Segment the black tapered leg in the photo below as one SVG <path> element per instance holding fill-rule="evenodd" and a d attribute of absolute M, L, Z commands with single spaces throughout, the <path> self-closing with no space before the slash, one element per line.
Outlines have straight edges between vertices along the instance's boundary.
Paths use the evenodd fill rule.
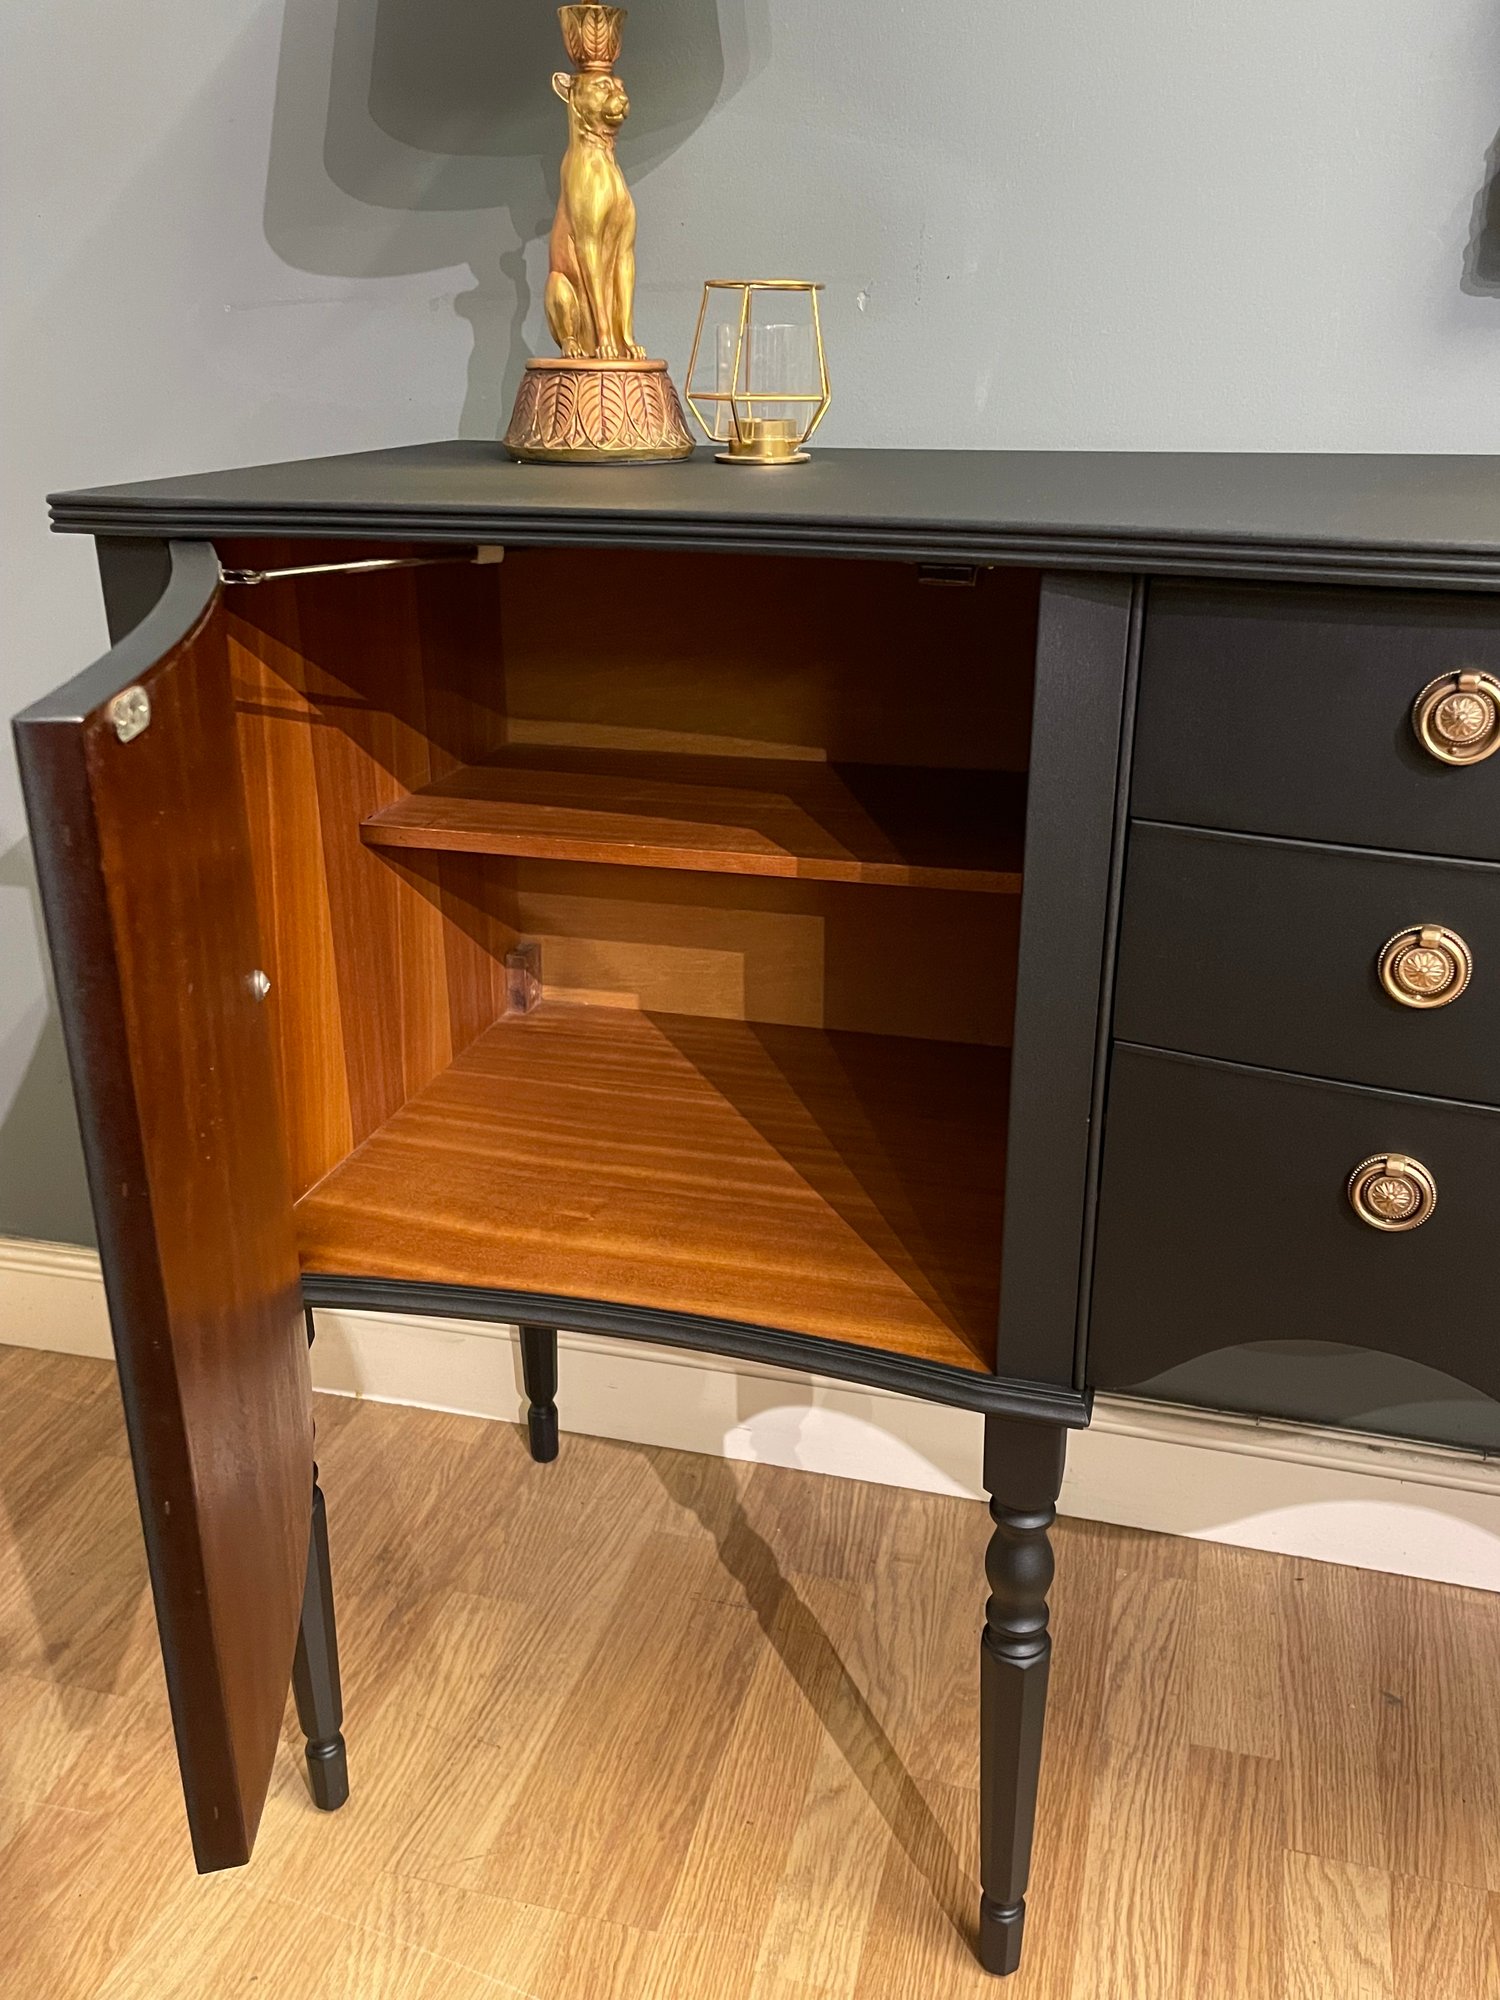
<path fill-rule="evenodd" d="M 341 1731 L 343 1717 L 339 1663 L 324 1498 L 315 1474 L 311 1536 L 304 1600 L 293 1669 L 293 1687 L 299 1722 L 306 1739 L 306 1757 L 313 1800 L 321 1810 L 332 1811 L 343 1805 L 349 1794 L 346 1748 Z"/>
<path fill-rule="evenodd" d="M 1019 1967 L 1042 1746 L 1050 1649 L 1047 1595 L 1055 1571 L 1049 1536 L 1062 1479 L 1067 1432 L 1061 1427 L 991 1415 L 986 1418 L 984 1478 L 994 1525 L 986 1560 L 989 1595 L 981 1649 L 981 1897 L 979 1956 L 986 1971 L 1006 1975 Z"/>
<path fill-rule="evenodd" d="M 529 1400 L 528 1423 L 531 1455 L 536 1462 L 551 1462 L 559 1455 L 558 1413 L 555 1400 L 557 1389 L 557 1333 L 554 1328 L 522 1324 L 520 1332 L 524 1386 Z"/>
<path fill-rule="evenodd" d="M 343 1805 L 349 1794 L 346 1750 L 341 1730 L 343 1715 L 336 1624 L 324 1498 L 315 1463 L 308 1564 L 299 1632 L 293 1666 L 293 1690 L 300 1725 L 306 1738 L 306 1753 L 312 1797 L 319 1808 L 331 1811 Z M 317 1336 L 311 1308 L 303 1308 L 309 1349 Z"/>

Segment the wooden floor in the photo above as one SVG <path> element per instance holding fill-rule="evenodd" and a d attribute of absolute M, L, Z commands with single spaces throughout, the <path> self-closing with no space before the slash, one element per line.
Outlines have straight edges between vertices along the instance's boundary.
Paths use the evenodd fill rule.
<path fill-rule="evenodd" d="M 319 1438 L 341 1606 L 354 1798 L 331 1820 L 310 1807 L 290 1729 L 251 1868 L 202 1881 L 192 1875 L 113 1378 L 105 1364 L 0 1349 L 0 1990 L 26 2000 L 387 2000 L 965 2000 L 1479 2000 L 1500 1993 L 1500 1602 L 1473 1593 L 1076 1523 L 1060 1528 L 1053 1701 L 1026 1967 L 998 1988 L 967 1955 L 974 1900 L 975 1646 L 986 1517 L 974 1504 L 566 1436 L 559 1464 L 534 1468 L 506 1425 L 322 1399 Z"/>

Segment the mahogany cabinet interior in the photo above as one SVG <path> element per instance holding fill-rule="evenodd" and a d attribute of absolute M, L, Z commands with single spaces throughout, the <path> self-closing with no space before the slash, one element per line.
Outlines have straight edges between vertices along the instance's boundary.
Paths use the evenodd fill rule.
<path fill-rule="evenodd" d="M 999 1973 L 1018 1963 L 1045 1704 L 1050 1528 L 1068 1428 L 1087 1422 L 1091 1391 L 1278 1328 L 1412 1354 L 1500 1397 L 1484 1219 L 1500 1177 L 1500 1085 L 1491 1032 L 1500 902 L 1500 488 L 1484 462 L 829 452 L 795 475 L 735 479 L 706 462 L 633 472 L 512 467 L 484 446 L 448 444 L 59 496 L 56 525 L 97 535 L 114 649 L 17 721 L 18 744 L 84 1137 L 195 1854 L 204 1869 L 249 1858 L 290 1679 L 321 1806 L 345 1796 L 337 1656 L 302 1313 L 322 1303 L 461 1314 L 520 1324 L 536 1456 L 556 1454 L 558 1325 L 772 1361 L 984 1412 L 993 1529 L 981 1661 L 982 1961 Z M 540 946 L 542 1002 L 508 1012 L 505 955 L 522 939 Z"/>

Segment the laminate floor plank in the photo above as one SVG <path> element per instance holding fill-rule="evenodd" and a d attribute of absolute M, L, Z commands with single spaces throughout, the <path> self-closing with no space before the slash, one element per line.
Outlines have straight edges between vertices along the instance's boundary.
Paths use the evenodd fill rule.
<path fill-rule="evenodd" d="M 1381 1757 L 1380 1619 L 1390 1595 L 1390 1578 L 1369 1579 L 1352 1569 L 1295 1560 L 1281 1570 L 1284 1634 L 1283 1681 L 1287 1715 L 1287 1837 L 1289 1847 L 1304 1854 L 1377 1870 L 1388 1867 L 1389 1845 Z"/>
<path fill-rule="evenodd" d="M 767 1926 L 828 1730 L 827 1716 L 845 1670 L 840 1648 L 863 1610 L 859 1591 L 844 1585 L 840 1605 L 827 1590 L 814 1620 L 803 1597 L 789 1583 L 761 1622 L 768 1643 L 760 1649 L 732 1731 L 709 1785 L 663 1921 L 663 1930 L 680 1935 L 725 1932 L 740 1940 L 758 1939 Z M 773 1735 L 781 1746 L 776 1760 L 766 1760 L 764 1746 Z M 754 1975 L 755 1949 L 750 1947 L 747 1977 Z"/>
<path fill-rule="evenodd" d="M 1387 1871 L 1289 1850 L 1284 1854 L 1282 1915 L 1286 1953 L 1286 1992 L 1289 2000 L 1377 2000 L 1397 2000 L 1391 1952 L 1392 1883 Z"/>
<path fill-rule="evenodd" d="M 1420 1995 L 1422 2000 L 1467 2000 L 1500 1993 L 1500 1898 L 1454 1884 L 1398 1875 L 1393 1880 L 1392 1915 L 1392 1970 L 1397 2000 Z"/>
<path fill-rule="evenodd" d="M 1082 1934 L 1087 1943 L 1075 1964 L 1070 2000 L 1179 2000 L 1188 2000 L 1177 1945 L 1181 1913 L 1193 1892 L 1197 1865 L 1185 1835 L 1195 1803 L 1187 1778 L 1186 1724 L 1190 1697 L 1190 1596 L 1182 1578 L 1154 1576 L 1148 1567 L 1122 1574 L 1110 1608 L 1109 1656 L 1087 1833 Z"/>
<path fill-rule="evenodd" d="M 1431 1604 L 1418 1583 L 1390 1577 L 1380 1597 L 1379 1706 L 1376 1714 L 1386 1848 L 1393 1872 L 1484 1889 L 1490 1887 L 1497 1798 L 1500 1794 L 1489 1761 L 1469 1724 L 1468 1706 L 1478 1689 L 1467 1658 L 1468 1631 L 1446 1603 Z M 1490 1650 L 1492 1698 L 1500 1645 L 1492 1635 Z"/>
<path fill-rule="evenodd" d="M 337 1816 L 311 1808 L 291 1709 L 253 1864 L 211 1879 L 193 1875 L 114 1385 L 104 1363 L 1 1349 L 0 1576 L 0 1994 L 33 2000 L 946 2000 L 999 1994 L 971 1956 L 976 1893 L 976 1661 L 988 1516 L 977 1504 L 567 1435 L 557 1464 L 535 1467 L 512 1426 L 320 1397 L 318 1441 L 338 1588 L 353 1795 Z M 1066 1520 L 1058 1524 L 1051 1701 L 1025 1961 L 1004 2000 L 1483 2000 L 1500 1991 L 1500 1604 L 1481 1594 Z"/>
<path fill-rule="evenodd" d="M 1188 1874 L 1188 1896 L 1182 1907 L 1178 1972 L 1179 1991 L 1195 2000 L 1283 2000 L 1285 1942 L 1280 1903 L 1284 1824 L 1281 1766 L 1275 1761 L 1191 1745 L 1186 1756 L 1187 1813 L 1196 1833 L 1195 1852 Z"/>
<path fill-rule="evenodd" d="M 1466 1796 L 1465 1816 L 1476 1831 L 1484 1883 L 1500 1907 L 1500 1757 L 1500 1641 L 1496 1631 L 1495 1598 L 1476 1592 L 1454 1592 L 1431 1604 L 1428 1615 L 1442 1618 L 1455 1635 L 1450 1654 L 1454 1683 L 1443 1711 L 1452 1728 L 1443 1750 L 1459 1774 Z"/>
<path fill-rule="evenodd" d="M 1283 1627 L 1278 1558 L 1259 1551 L 1201 1542 L 1198 1546 L 1194 1593 L 1194 1638 L 1191 1739 L 1203 1748 L 1258 1758 L 1279 1758 L 1283 1742 L 1283 1695 L 1281 1678 Z"/>
<path fill-rule="evenodd" d="M 853 1992 L 873 1904 L 880 1887 L 890 1830 L 876 1797 L 856 1781 L 835 1735 L 824 1739 L 778 1885 L 778 1893 L 760 1937 L 750 2000 L 848 2000 Z"/>
<path fill-rule="evenodd" d="M 492 1852 L 479 1863 L 479 1884 L 513 1899 L 567 1909 L 586 1922 L 600 1916 L 633 1929 L 658 1929 L 672 1897 L 704 1799 L 747 1689 L 755 1654 L 755 1618 L 745 1603 L 720 1596 L 717 1552 L 707 1539 L 654 1535 L 646 1539 L 634 1566 L 612 1579 L 618 1608 L 548 1729 L 536 1733 L 529 1773 Z"/>

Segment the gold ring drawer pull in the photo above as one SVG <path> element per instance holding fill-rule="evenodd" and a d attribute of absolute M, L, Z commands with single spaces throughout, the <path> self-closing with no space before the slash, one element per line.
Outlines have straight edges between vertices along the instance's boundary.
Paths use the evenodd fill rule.
<path fill-rule="evenodd" d="M 1357 1216 L 1370 1227 L 1386 1232 L 1407 1232 L 1428 1221 L 1437 1204 L 1437 1187 L 1432 1173 L 1412 1157 L 1399 1154 L 1379 1154 L 1364 1161 L 1353 1171 L 1348 1184 L 1348 1196 Z"/>
<path fill-rule="evenodd" d="M 1483 761 L 1500 749 L 1500 680 L 1485 672 L 1466 671 L 1447 674 L 1429 684 L 1417 697 L 1413 710 L 1413 725 L 1419 741 L 1432 756 L 1451 765 L 1464 766 Z"/>
<path fill-rule="evenodd" d="M 1464 938 L 1443 925 L 1427 925 L 1405 928 L 1385 944 L 1378 959 L 1379 978 L 1390 997 L 1402 1005 L 1421 1010 L 1441 1008 L 1454 1002 L 1468 986 L 1473 972 L 1473 956 Z"/>

